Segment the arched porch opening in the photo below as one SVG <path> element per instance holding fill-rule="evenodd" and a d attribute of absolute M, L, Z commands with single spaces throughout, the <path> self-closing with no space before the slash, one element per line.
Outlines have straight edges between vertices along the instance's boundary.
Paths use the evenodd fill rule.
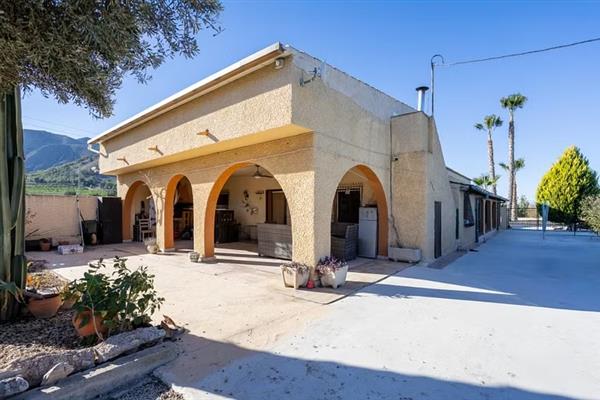
<path fill-rule="evenodd" d="M 194 209 L 193 192 L 191 184 L 188 178 L 181 174 L 172 177 L 169 181 L 166 187 L 164 213 L 164 238 L 166 251 L 178 247 L 187 248 L 191 248 L 194 246 L 189 241 L 193 240 L 193 228 L 194 220 L 193 215 Z M 176 246 L 176 241 L 180 245 Z M 189 242 L 186 246 L 185 242 Z"/>
<path fill-rule="evenodd" d="M 331 255 L 341 259 L 349 260 L 358 256 L 374 258 L 378 256 L 387 256 L 388 248 L 388 206 L 383 186 L 375 173 L 368 167 L 364 165 L 356 165 L 345 173 L 338 184 L 332 204 L 331 233 Z"/>
<path fill-rule="evenodd" d="M 292 259 L 292 236 L 291 217 L 287 199 L 282 187 L 273 174 L 258 164 L 244 162 L 230 166 L 217 178 L 210 192 L 207 203 L 204 228 L 204 258 L 209 259 L 221 255 L 215 252 L 215 245 L 230 250 L 239 250 L 264 256 L 285 259 Z"/>
<path fill-rule="evenodd" d="M 144 238 L 151 237 L 155 237 L 156 217 L 156 209 L 152 194 L 148 186 L 142 181 L 136 181 L 129 187 L 123 203 L 123 213 L 122 217 L 123 223 L 122 227 L 123 231 L 123 240 L 128 241 L 143 241 Z"/>

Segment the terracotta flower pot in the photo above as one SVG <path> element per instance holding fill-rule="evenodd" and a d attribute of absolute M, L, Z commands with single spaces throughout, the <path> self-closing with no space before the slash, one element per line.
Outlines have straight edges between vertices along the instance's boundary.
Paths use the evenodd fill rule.
<path fill-rule="evenodd" d="M 107 333 L 108 329 L 104 324 L 104 321 L 102 317 L 97 315 L 92 316 L 91 311 L 83 311 L 85 312 L 78 313 L 73 316 L 73 325 L 80 337 L 84 337 L 94 335 L 98 332 L 103 335 Z M 82 323 L 85 318 L 89 319 L 85 325 L 81 326 Z"/>
<path fill-rule="evenodd" d="M 41 299 L 37 299 L 31 298 L 27 305 L 29 312 L 37 318 L 49 318 L 55 316 L 62 304 L 62 300 L 60 296 L 56 295 L 51 297 Z"/>
<path fill-rule="evenodd" d="M 51 243 L 48 241 L 40 241 L 40 247 L 41 251 L 50 251 L 51 247 Z"/>

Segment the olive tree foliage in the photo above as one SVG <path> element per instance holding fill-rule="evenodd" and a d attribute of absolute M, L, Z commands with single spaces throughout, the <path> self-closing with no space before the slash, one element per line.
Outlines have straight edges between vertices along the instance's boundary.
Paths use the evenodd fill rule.
<path fill-rule="evenodd" d="M 544 203 L 549 204 L 549 221 L 564 223 L 576 223 L 581 217 L 582 203 L 585 198 L 599 193 L 597 173 L 589 167 L 589 162 L 577 147 L 572 146 L 567 149 L 542 178 L 538 186 L 536 194 L 536 202 L 538 206 Z"/>
<path fill-rule="evenodd" d="M 582 204 L 582 209 L 581 218 L 587 225 L 590 229 L 599 234 L 600 234 L 600 195 L 596 195 L 594 196 L 589 196 L 585 198 Z"/>
<path fill-rule="evenodd" d="M 35 87 L 46 96 L 52 96 L 62 103 L 71 102 L 88 108 L 93 115 L 99 117 L 111 116 L 114 95 L 127 74 L 131 74 L 141 82 L 148 81 L 150 70 L 159 66 L 165 59 L 177 54 L 190 57 L 198 53 L 197 35 L 203 28 L 218 30 L 217 19 L 222 7 L 218 0 L 133 0 L 124 1 L 108 0 L 103 1 L 83 0 L 19 0 L 17 1 L 0 1 L 0 91 L 10 91 L 19 85 L 26 91 Z"/>
<path fill-rule="evenodd" d="M 18 315 L 18 301 L 27 276 L 24 253 L 24 189 L 25 175 L 20 105 L 21 89 L 27 91 L 37 87 L 44 96 L 51 96 L 61 103 L 73 102 L 87 108 L 94 117 L 106 117 L 112 114 L 115 92 L 120 87 L 125 76 L 132 75 L 142 83 L 149 79 L 150 70 L 159 66 L 164 60 L 177 54 L 190 57 L 198 52 L 197 38 L 200 31 L 206 28 L 219 32 L 217 19 L 222 7 L 218 0 L 103 0 L 2 0 L 0 4 L 0 320 L 8 320 Z"/>

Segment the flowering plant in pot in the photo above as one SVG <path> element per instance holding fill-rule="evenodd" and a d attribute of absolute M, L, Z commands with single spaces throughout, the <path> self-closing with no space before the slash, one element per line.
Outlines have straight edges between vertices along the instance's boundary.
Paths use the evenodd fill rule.
<path fill-rule="evenodd" d="M 102 340 L 113 332 L 126 331 L 148 325 L 152 315 L 164 301 L 157 293 L 154 288 L 154 276 L 148 273 L 146 267 L 140 267 L 135 270 L 130 270 L 126 265 L 126 259 L 116 257 L 113 262 L 112 273 L 104 273 L 108 270 L 102 259 L 95 264 L 90 264 L 90 268 L 83 277 L 73 283 L 73 290 L 82 294 L 73 307 L 76 312 L 72 322 L 81 337 L 94 335 Z"/>
<path fill-rule="evenodd" d="M 291 263 L 282 264 L 281 268 L 284 285 L 286 287 L 292 287 L 296 288 L 306 286 L 309 278 L 310 270 L 308 266 L 304 264 L 295 262 L 289 262 Z"/>
<path fill-rule="evenodd" d="M 335 289 L 345 283 L 348 269 L 347 263 L 332 256 L 330 257 L 326 257 L 321 259 L 315 269 L 319 274 L 322 286 L 330 286 Z"/>

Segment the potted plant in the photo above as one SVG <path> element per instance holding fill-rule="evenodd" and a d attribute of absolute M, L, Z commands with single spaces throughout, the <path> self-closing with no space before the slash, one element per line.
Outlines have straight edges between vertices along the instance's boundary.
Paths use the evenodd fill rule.
<path fill-rule="evenodd" d="M 284 285 L 286 287 L 293 287 L 295 289 L 306 286 L 309 278 L 310 270 L 307 265 L 295 262 L 283 264 L 282 263 L 281 268 Z"/>
<path fill-rule="evenodd" d="M 76 312 L 72 322 L 81 337 L 95 335 L 102 340 L 112 332 L 125 331 L 148 325 L 155 310 L 157 310 L 164 301 L 154 289 L 154 276 L 149 274 L 145 266 L 132 271 L 126 267 L 126 259 L 115 258 L 113 264 L 113 271 L 110 275 L 101 271 L 107 268 L 101 259 L 97 264 L 90 264 L 90 268 L 82 278 L 73 283 L 73 290 L 81 294 L 73 307 Z"/>
<path fill-rule="evenodd" d="M 28 311 L 36 318 L 49 318 L 55 316 L 62 304 L 62 299 L 58 290 L 56 287 L 51 285 L 53 277 L 48 278 L 44 275 L 51 273 L 39 273 L 28 275 L 26 285 L 25 297 L 28 297 L 27 306 Z"/>
<path fill-rule="evenodd" d="M 39 240 L 39 243 L 41 251 L 50 251 L 51 247 L 51 242 L 50 240 L 46 238 L 43 238 Z"/>
<path fill-rule="evenodd" d="M 347 262 L 339 260 L 334 257 L 326 257 L 321 259 L 315 269 L 319 274 L 322 286 L 330 286 L 335 289 L 345 283 L 348 269 Z"/>
<path fill-rule="evenodd" d="M 144 243 L 146 246 L 148 253 L 153 254 L 157 254 L 158 250 L 158 246 L 156 240 L 156 238 L 148 238 L 144 240 Z"/>
<path fill-rule="evenodd" d="M 190 261 L 197 263 L 200 257 L 200 256 L 198 252 L 195 252 L 193 251 L 189 253 L 189 257 Z"/>

